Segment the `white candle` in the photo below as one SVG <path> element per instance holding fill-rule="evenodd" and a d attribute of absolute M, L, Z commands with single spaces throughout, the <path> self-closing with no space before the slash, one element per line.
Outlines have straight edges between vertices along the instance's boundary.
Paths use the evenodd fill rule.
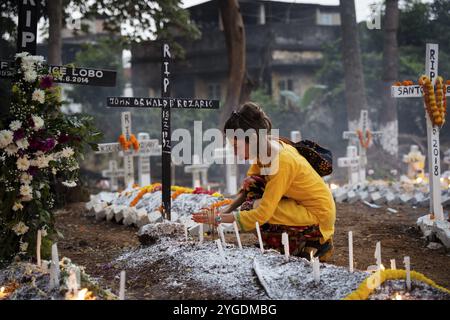
<path fill-rule="evenodd" d="M 68 292 L 73 294 L 75 297 L 78 293 L 78 283 L 76 273 L 74 269 L 71 269 L 69 273 L 69 277 L 67 281 Z"/>
<path fill-rule="evenodd" d="M 218 239 L 215 240 L 215 241 L 217 245 L 219 252 L 220 255 L 223 262 L 227 261 L 225 259 L 225 254 L 220 240 Z"/>
<path fill-rule="evenodd" d="M 59 258 L 57 246 L 57 243 L 54 243 L 52 246 L 51 253 L 52 259 L 52 263 L 54 263 L 56 270 L 55 268 L 57 278 L 59 279 L 60 273 L 59 262 Z"/>
<path fill-rule="evenodd" d="M 395 259 L 391 259 L 390 261 L 391 265 L 391 269 L 394 270 L 396 270 L 396 260 Z"/>
<path fill-rule="evenodd" d="M 218 232 L 224 247 L 226 247 L 226 243 L 225 239 L 224 232 L 222 225 L 218 225 L 217 228 Z"/>
<path fill-rule="evenodd" d="M 312 260 L 313 266 L 313 274 L 314 280 L 316 284 L 320 282 L 320 265 L 319 258 L 314 258 L 313 256 Z"/>
<path fill-rule="evenodd" d="M 125 300 L 125 290 L 126 272 L 123 270 L 120 275 L 120 281 L 119 296 L 119 300 Z"/>
<path fill-rule="evenodd" d="M 240 238 L 238 226 L 235 220 L 233 223 L 233 225 L 234 229 L 238 244 L 239 249 L 242 249 L 242 246 Z"/>
<path fill-rule="evenodd" d="M 262 239 L 260 229 L 259 224 L 260 223 L 256 222 L 256 229 L 259 242 L 260 246 L 261 253 L 264 253 L 264 248 Z"/>
<path fill-rule="evenodd" d="M 285 259 L 287 261 L 289 261 L 289 253 L 290 255 L 289 248 L 289 238 L 287 233 L 285 232 L 283 233 L 282 234 L 282 244 L 284 245 Z"/>
<path fill-rule="evenodd" d="M 405 268 L 406 272 L 406 280 L 407 290 L 410 291 L 411 289 L 411 284 L 410 267 L 410 258 L 409 256 L 405 256 L 404 259 Z"/>
<path fill-rule="evenodd" d="M 379 240 L 376 244 L 376 248 L 375 253 L 376 262 L 378 270 L 381 270 L 381 263 L 382 265 L 381 256 L 381 243 Z"/>
<path fill-rule="evenodd" d="M 203 233 L 204 233 L 203 230 L 203 224 L 199 224 L 199 243 L 203 243 L 204 238 Z"/>
<path fill-rule="evenodd" d="M 349 271 L 352 272 L 354 271 L 354 267 L 353 252 L 353 236 L 352 231 L 349 231 L 348 233 L 348 237 L 349 255 Z"/>
<path fill-rule="evenodd" d="M 36 250 L 37 266 L 40 267 L 41 267 L 41 247 L 42 231 L 38 229 L 37 234 Z"/>

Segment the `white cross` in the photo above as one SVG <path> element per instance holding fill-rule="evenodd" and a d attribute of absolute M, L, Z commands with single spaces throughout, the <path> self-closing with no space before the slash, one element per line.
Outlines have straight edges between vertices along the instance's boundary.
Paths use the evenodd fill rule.
<path fill-rule="evenodd" d="M 441 201 L 440 172 L 440 153 L 439 128 L 433 125 L 427 113 L 425 113 L 427 128 L 427 137 L 429 174 L 430 192 L 430 211 L 438 221 L 444 219 Z M 438 44 L 426 44 L 425 74 L 430 78 L 433 86 L 438 75 L 438 54 L 439 48 Z M 411 86 L 391 86 L 391 96 L 395 98 L 423 97 L 423 91 L 421 85 L 415 85 Z M 447 90 L 443 93 L 447 96 L 450 96 L 450 86 L 447 86 Z"/>
<path fill-rule="evenodd" d="M 300 142 L 302 140 L 301 133 L 301 132 L 297 130 L 298 131 L 291 131 L 290 136 L 290 140 L 295 143 Z"/>
<path fill-rule="evenodd" d="M 207 185 L 207 171 L 210 166 L 210 164 L 206 164 L 206 163 L 201 164 L 198 155 L 194 154 L 193 157 L 193 164 L 185 167 L 184 170 L 187 173 L 192 173 L 193 180 L 193 184 L 192 182 L 194 188 L 200 187 L 202 184 L 203 186 Z M 200 178 L 201 176 L 201 180 L 200 182 Z"/>
<path fill-rule="evenodd" d="M 366 170 L 367 160 L 366 149 L 362 145 L 357 132 L 351 131 L 343 131 L 343 139 L 349 139 L 350 144 L 357 145 L 359 149 L 359 157 L 360 155 L 359 168 L 360 182 L 365 184 L 366 180 Z M 367 110 L 361 110 L 359 124 L 359 129 L 362 133 L 363 139 L 367 139 L 366 135 L 369 130 L 369 119 Z M 372 138 L 379 137 L 383 134 L 379 131 L 370 131 Z"/>
<path fill-rule="evenodd" d="M 112 192 L 113 191 L 117 191 L 118 189 L 118 183 L 117 178 L 126 176 L 125 175 L 125 173 L 123 169 L 118 169 L 117 162 L 116 160 L 110 160 L 109 162 L 109 166 L 108 170 L 103 170 L 102 172 L 102 176 L 110 179 L 110 184 Z"/>
<path fill-rule="evenodd" d="M 233 195 L 237 194 L 238 190 L 237 171 L 237 166 L 233 149 L 231 145 L 227 142 L 225 148 L 214 149 L 214 160 L 220 160 L 221 165 L 223 162 L 221 161 L 225 160 L 226 170 L 226 191 L 229 195 Z"/>
<path fill-rule="evenodd" d="M 360 161 L 360 157 L 358 157 L 357 150 L 356 146 L 347 146 L 347 150 L 346 157 L 344 157 L 338 158 L 338 167 L 347 167 L 348 169 L 349 186 L 354 186 L 361 182 L 360 180 L 359 167 Z"/>
<path fill-rule="evenodd" d="M 162 146 L 158 144 L 160 142 L 156 139 L 150 139 L 149 133 L 142 132 L 138 134 L 138 139 L 140 146 L 139 151 L 132 151 L 131 156 L 138 156 L 138 178 L 140 187 L 146 186 L 151 184 L 151 171 L 150 156 L 161 156 L 162 150 Z M 125 152 L 121 151 L 119 154 L 120 156 L 124 156 Z"/>

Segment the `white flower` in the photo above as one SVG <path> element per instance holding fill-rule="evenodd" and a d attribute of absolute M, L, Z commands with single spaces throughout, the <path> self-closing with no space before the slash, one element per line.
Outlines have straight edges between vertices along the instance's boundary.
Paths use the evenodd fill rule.
<path fill-rule="evenodd" d="M 67 187 L 73 187 L 77 186 L 76 182 L 74 181 L 63 181 L 62 184 Z"/>
<path fill-rule="evenodd" d="M 32 95 L 32 100 L 37 101 L 42 104 L 45 102 L 45 91 L 44 91 L 40 89 L 35 89 Z"/>
<path fill-rule="evenodd" d="M 32 119 L 34 124 L 34 130 L 36 131 L 44 127 L 44 121 L 41 117 L 34 115 L 32 115 Z"/>
<path fill-rule="evenodd" d="M 57 169 L 56 168 L 52 168 L 52 172 L 54 176 L 55 175 L 57 174 Z"/>
<path fill-rule="evenodd" d="M 17 53 L 15 54 L 15 58 L 23 58 L 29 55 L 29 53 L 24 51 L 24 52 Z"/>
<path fill-rule="evenodd" d="M 21 203 L 17 202 L 15 202 L 12 208 L 13 212 L 14 211 L 22 210 L 23 209 L 23 205 Z"/>
<path fill-rule="evenodd" d="M 48 167 L 49 163 L 49 161 L 52 159 L 49 157 L 47 157 L 43 155 L 40 155 L 35 161 L 37 167 L 40 168 L 44 168 Z"/>
<path fill-rule="evenodd" d="M 20 149 L 25 150 L 29 147 L 29 143 L 27 139 L 25 138 L 18 140 L 16 142 L 17 147 Z"/>
<path fill-rule="evenodd" d="M 42 227 L 41 232 L 42 237 L 46 237 L 48 234 L 47 229 L 45 228 L 43 228 Z"/>
<path fill-rule="evenodd" d="M 25 171 L 29 169 L 30 165 L 30 164 L 29 160 L 25 157 L 20 157 L 22 158 L 17 159 L 16 164 L 18 169 L 22 171 Z"/>
<path fill-rule="evenodd" d="M 21 128 L 22 124 L 22 122 L 18 120 L 15 120 L 10 123 L 9 128 L 13 131 L 15 131 Z"/>
<path fill-rule="evenodd" d="M 32 195 L 32 191 L 33 191 L 31 186 L 27 184 L 20 186 L 20 194 L 25 197 L 31 197 Z"/>
<path fill-rule="evenodd" d="M 9 130 L 1 130 L 0 133 L 0 148 L 4 148 L 13 142 L 13 132 Z"/>
<path fill-rule="evenodd" d="M 62 157 L 67 158 L 68 158 L 74 155 L 74 150 L 70 147 L 65 147 L 61 152 Z"/>
<path fill-rule="evenodd" d="M 77 162 L 76 164 L 68 168 L 68 171 L 73 171 L 79 169 L 79 166 Z"/>
<path fill-rule="evenodd" d="M 22 221 L 18 223 L 11 229 L 19 236 L 25 234 L 29 229 L 28 225 L 27 227 Z"/>
<path fill-rule="evenodd" d="M 28 82 L 34 82 L 36 80 L 37 76 L 37 72 L 34 70 L 31 69 L 24 72 L 24 80 Z"/>
<path fill-rule="evenodd" d="M 41 197 L 41 195 L 40 191 L 35 191 L 36 197 L 38 199 L 42 198 Z"/>
<path fill-rule="evenodd" d="M 28 247 L 28 242 L 25 242 L 20 244 L 20 248 L 21 252 L 26 252 Z"/>
<path fill-rule="evenodd" d="M 5 152 L 9 155 L 7 156 L 12 156 L 16 154 L 18 150 L 17 146 L 15 144 L 11 144 L 9 145 L 5 148 Z"/>
<path fill-rule="evenodd" d="M 24 173 L 21 174 L 20 181 L 23 184 L 30 184 L 33 178 L 33 176 L 29 174 L 24 172 Z"/>
<path fill-rule="evenodd" d="M 45 57 L 38 55 L 34 55 L 36 56 L 29 56 L 28 58 L 29 60 L 34 62 L 35 63 L 39 63 L 39 64 L 43 63 L 45 59 L 43 58 Z"/>

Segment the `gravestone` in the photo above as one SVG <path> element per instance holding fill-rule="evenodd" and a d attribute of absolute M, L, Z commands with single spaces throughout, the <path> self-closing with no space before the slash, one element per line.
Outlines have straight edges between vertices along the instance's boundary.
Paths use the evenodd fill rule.
<path fill-rule="evenodd" d="M 359 165 L 360 159 L 357 154 L 357 148 L 354 146 L 348 146 L 347 148 L 347 152 L 346 157 L 344 157 L 338 158 L 338 167 L 348 168 L 348 183 L 350 187 L 358 185 L 361 181 L 360 178 L 359 169 Z"/>
<path fill-rule="evenodd" d="M 125 177 L 125 173 L 123 169 L 118 169 L 117 162 L 116 160 L 110 160 L 109 163 L 109 167 L 107 170 L 103 170 L 102 172 L 102 176 L 106 178 L 109 178 L 110 182 L 110 187 L 111 191 L 117 191 L 118 189 L 118 178 L 121 178 Z"/>

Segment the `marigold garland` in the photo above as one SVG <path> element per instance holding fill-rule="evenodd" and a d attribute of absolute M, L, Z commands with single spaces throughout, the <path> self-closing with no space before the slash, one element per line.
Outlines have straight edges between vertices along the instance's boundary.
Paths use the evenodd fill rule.
<path fill-rule="evenodd" d="M 426 110 L 431 121 L 433 125 L 437 126 L 442 127 L 445 122 L 446 111 L 447 103 L 445 94 L 447 85 L 444 82 L 443 78 L 439 76 L 436 80 L 436 92 L 429 77 L 422 75 L 419 79 L 419 84 L 422 86 Z"/>
<path fill-rule="evenodd" d="M 161 184 L 159 183 L 155 183 L 141 188 L 139 192 L 135 198 L 131 201 L 130 206 L 130 207 L 134 207 L 139 201 L 146 193 L 151 193 L 157 190 L 161 187 Z"/>
<path fill-rule="evenodd" d="M 364 139 L 362 131 L 358 129 L 357 132 L 358 137 L 361 145 L 364 149 L 368 149 L 369 146 L 371 141 L 372 135 L 370 131 L 371 130 L 366 130 L 366 139 Z"/>
<path fill-rule="evenodd" d="M 380 282 L 378 287 L 382 284 L 387 280 L 393 280 L 406 279 L 406 270 L 395 270 L 388 269 L 384 270 L 378 271 L 367 278 L 361 283 L 357 290 L 346 296 L 343 300 L 367 300 L 371 294 L 375 291 L 376 288 L 369 288 L 368 282 L 374 283 L 375 277 L 380 277 Z M 411 279 L 423 282 L 433 287 L 446 293 L 450 294 L 450 290 L 436 284 L 436 283 L 419 272 L 411 271 L 410 273 Z"/>
<path fill-rule="evenodd" d="M 134 147 L 132 148 L 136 151 L 138 151 L 140 147 L 140 145 L 134 134 L 131 134 L 129 140 L 126 139 L 125 135 L 121 134 L 119 137 L 119 142 L 122 147 L 122 149 L 126 151 L 130 149 L 130 147 Z"/>

